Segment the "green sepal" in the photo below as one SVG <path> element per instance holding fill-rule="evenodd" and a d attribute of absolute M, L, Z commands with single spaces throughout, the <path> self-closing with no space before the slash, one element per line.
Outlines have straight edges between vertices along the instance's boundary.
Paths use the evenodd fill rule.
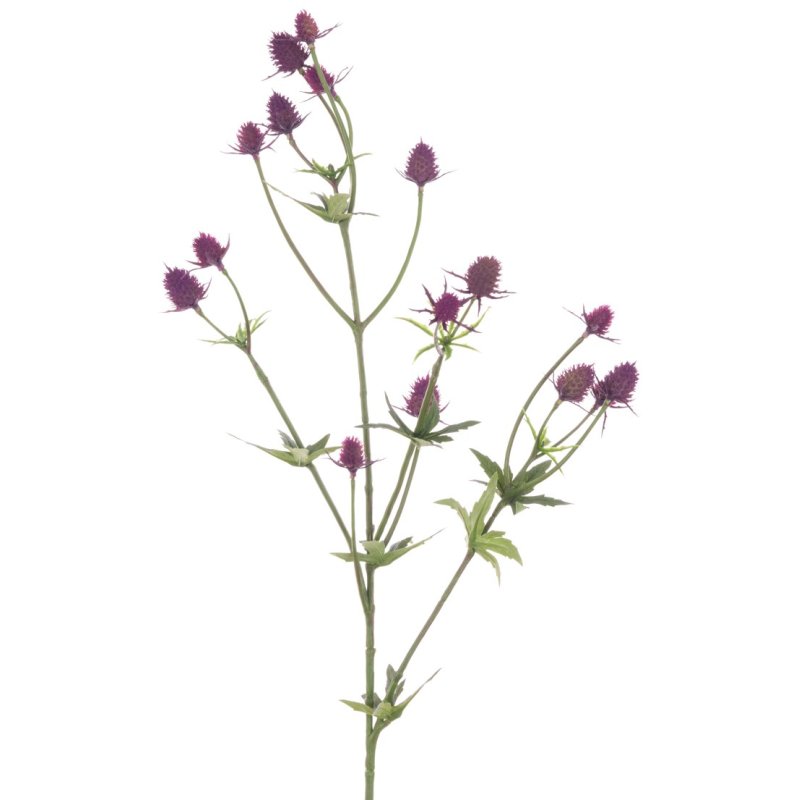
<path fill-rule="evenodd" d="M 233 336 L 217 339 L 203 339 L 202 341 L 212 344 L 221 344 L 234 345 L 241 348 L 245 347 L 247 343 L 247 337 L 246 328 L 240 323 L 234 335 Z M 265 312 L 254 319 L 249 320 L 251 335 L 263 325 L 264 319 L 269 312 Z"/>

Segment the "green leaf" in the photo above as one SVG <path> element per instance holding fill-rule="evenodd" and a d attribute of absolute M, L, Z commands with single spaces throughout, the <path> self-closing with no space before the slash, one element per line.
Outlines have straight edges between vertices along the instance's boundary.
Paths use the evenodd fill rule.
<path fill-rule="evenodd" d="M 490 508 L 496 491 L 497 483 L 497 475 L 491 477 L 484 492 L 475 504 L 470 514 L 467 527 L 471 547 L 474 540 L 482 534 L 486 515 Z"/>
<path fill-rule="evenodd" d="M 554 507 L 552 506 L 566 505 L 570 504 L 569 502 L 560 500 L 543 495 L 537 495 L 535 496 L 529 496 L 520 498 L 519 502 L 528 505 L 534 504 Z"/>
<path fill-rule="evenodd" d="M 419 693 L 423 687 L 436 677 L 440 671 L 440 669 L 438 669 L 425 681 L 403 702 L 394 707 L 395 713 L 392 718 L 399 718 L 405 709 Z"/>
<path fill-rule="evenodd" d="M 447 506 L 453 508 L 459 515 L 468 531 L 469 515 L 465 508 L 454 499 L 452 498 L 446 498 L 435 501 L 435 503 Z"/>
<path fill-rule="evenodd" d="M 341 702 L 354 710 L 371 716 L 375 716 L 376 714 L 374 710 L 365 704 L 350 700 L 340 699 L 340 703 Z"/>
<path fill-rule="evenodd" d="M 494 554 L 508 558 L 522 564 L 522 560 L 518 550 L 514 544 L 510 540 L 506 538 L 504 532 L 492 531 L 477 537 L 473 546 L 476 552 L 491 564 L 494 567 L 499 583 L 500 579 L 500 572 L 499 563 Z"/>
<path fill-rule="evenodd" d="M 416 361 L 421 355 L 430 350 L 434 348 L 434 344 L 430 344 L 423 347 L 419 350 L 417 352 L 412 360 L 412 363 Z"/>
<path fill-rule="evenodd" d="M 411 318 L 403 317 L 397 317 L 398 320 L 405 321 L 411 324 L 424 332 L 428 336 L 432 336 L 433 332 L 430 328 L 419 321 L 415 319 Z"/>
<path fill-rule="evenodd" d="M 489 479 L 496 475 L 500 478 L 502 475 L 503 471 L 499 464 L 491 459 L 487 456 L 474 448 L 470 448 L 470 450 L 479 462 L 480 466 Z"/>

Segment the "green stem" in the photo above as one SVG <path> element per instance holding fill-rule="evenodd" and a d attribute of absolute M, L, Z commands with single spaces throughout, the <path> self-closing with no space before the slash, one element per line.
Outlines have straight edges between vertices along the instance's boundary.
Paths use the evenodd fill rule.
<path fill-rule="evenodd" d="M 384 540 L 387 546 L 392 537 L 401 517 L 411 486 L 417 464 L 419 459 L 420 449 L 417 448 L 414 454 L 403 493 L 392 523 Z"/>
<path fill-rule="evenodd" d="M 354 326 L 353 321 L 337 303 L 324 287 L 301 254 L 285 226 L 275 204 L 268 184 L 265 178 L 262 166 L 259 158 L 255 157 L 254 159 L 265 194 L 271 210 L 280 230 L 290 249 L 301 266 L 318 290 L 333 309 L 347 324 L 352 330 Z"/>
<path fill-rule="evenodd" d="M 418 191 L 418 198 L 416 220 L 414 229 L 405 259 L 397 276 L 392 286 L 384 297 L 372 312 L 368 315 L 364 321 L 365 327 L 373 321 L 386 305 L 394 294 L 402 281 L 411 259 L 417 240 L 421 224 L 424 192 L 421 186 Z"/>
<path fill-rule="evenodd" d="M 350 520 L 350 537 L 351 551 L 355 571 L 356 581 L 364 613 L 367 614 L 369 609 L 362 571 L 357 558 L 356 535 L 355 490 L 355 476 L 351 476 L 350 509 L 351 509 Z"/>
<path fill-rule="evenodd" d="M 312 161 L 308 159 L 299 147 L 294 137 L 291 133 L 287 133 L 286 137 L 290 145 L 299 157 L 313 173 L 319 175 Z M 338 184 L 333 180 L 320 175 L 331 187 L 334 193 L 338 192 Z"/>
<path fill-rule="evenodd" d="M 219 334 L 230 343 L 238 347 L 240 347 L 239 341 L 225 333 L 208 318 L 199 306 L 195 306 L 194 309 L 197 314 L 203 319 Z"/>
<path fill-rule="evenodd" d="M 417 446 L 412 442 L 408 446 L 395 487 L 385 509 L 383 516 L 377 527 L 375 535 L 375 540 L 380 540 L 383 532 L 387 524 L 393 508 L 399 494 L 402 488 L 406 474 L 414 452 L 418 450 Z"/>
<path fill-rule="evenodd" d="M 244 304 L 243 299 L 234 281 L 226 269 L 222 269 L 222 274 L 228 279 L 236 295 L 244 318 L 246 334 L 245 352 L 250 354 L 251 348 L 251 331 L 250 320 Z"/>
<path fill-rule="evenodd" d="M 506 450 L 504 464 L 504 471 L 508 472 L 513 444 L 520 425 L 524 418 L 526 411 L 539 391 L 547 380 L 567 357 L 584 341 L 586 335 L 582 334 L 563 354 L 550 368 L 536 385 L 524 404 L 516 419 L 510 435 Z"/>
<path fill-rule="evenodd" d="M 561 469 L 566 462 L 570 459 L 586 439 L 592 430 L 607 410 L 609 403 L 605 402 L 597 411 L 596 415 L 592 422 L 574 446 L 572 447 L 567 455 L 555 464 L 554 467 L 543 476 L 542 482 Z"/>
<path fill-rule="evenodd" d="M 572 428 L 569 432 L 558 440 L 553 446 L 554 448 L 559 446 L 568 439 L 578 430 L 579 430 L 592 415 L 593 412 L 591 411 L 586 412 L 584 416 L 576 426 Z"/>

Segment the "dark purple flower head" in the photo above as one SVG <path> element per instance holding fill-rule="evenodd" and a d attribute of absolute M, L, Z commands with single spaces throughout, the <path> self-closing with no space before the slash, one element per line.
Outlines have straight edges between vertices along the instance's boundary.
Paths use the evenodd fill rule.
<path fill-rule="evenodd" d="M 295 24 L 296 38 L 300 41 L 310 44 L 314 43 L 316 39 L 320 37 L 319 27 L 313 17 L 306 11 L 300 11 L 295 18 Z"/>
<path fill-rule="evenodd" d="M 240 127 L 237 136 L 237 144 L 232 146 L 232 152 L 257 157 L 259 153 L 270 147 L 272 143 L 265 143 L 266 131 L 262 126 L 253 122 L 247 122 Z"/>
<path fill-rule="evenodd" d="M 479 312 L 482 299 L 500 299 L 511 293 L 498 288 L 501 265 L 497 258 L 490 256 L 484 256 L 476 259 L 469 267 L 465 275 L 461 275 L 448 271 L 452 275 L 465 281 L 467 288 L 458 290 L 467 295 L 468 298 L 477 299 Z"/>
<path fill-rule="evenodd" d="M 343 440 L 339 456 L 335 463 L 349 470 L 351 478 L 355 478 L 357 471 L 366 466 L 363 448 L 361 441 L 355 437 L 347 437 Z"/>
<path fill-rule="evenodd" d="M 451 323 L 469 330 L 475 330 L 460 322 L 458 317 L 461 307 L 467 302 L 466 298 L 462 299 L 448 290 L 445 282 L 444 292 L 435 300 L 427 288 L 423 287 L 430 305 L 427 309 L 411 309 L 419 313 L 431 313 L 429 324 L 447 325 Z"/>
<path fill-rule="evenodd" d="M 303 71 L 303 75 L 307 83 L 313 94 L 318 95 L 325 95 L 324 87 L 314 67 L 309 66 Z M 338 96 L 334 87 L 338 79 L 331 74 L 323 66 L 321 68 L 333 98 Z"/>
<path fill-rule="evenodd" d="M 406 168 L 403 177 L 415 183 L 421 188 L 426 184 L 440 177 L 435 153 L 430 146 L 421 141 L 412 148 L 407 159 Z"/>
<path fill-rule="evenodd" d="M 269 46 L 270 54 L 273 62 L 277 69 L 277 73 L 292 74 L 303 67 L 308 56 L 307 48 L 293 36 L 286 32 L 273 33 Z"/>
<path fill-rule="evenodd" d="M 216 266 L 221 272 L 224 268 L 223 259 L 228 250 L 230 245 L 229 240 L 224 249 L 216 238 L 206 233 L 201 233 L 193 240 L 193 248 L 197 261 L 189 263 L 195 264 L 200 267 Z"/>
<path fill-rule="evenodd" d="M 169 298 L 175 307 L 172 311 L 179 311 L 196 308 L 200 300 L 206 298 L 207 286 L 202 285 L 195 275 L 185 269 L 167 267 L 167 271 L 163 279 L 163 284 Z"/>
<path fill-rule="evenodd" d="M 595 381 L 595 373 L 592 365 L 578 364 L 562 372 L 555 381 L 555 385 L 560 401 L 579 403 L 584 399 Z"/>
<path fill-rule="evenodd" d="M 405 411 L 413 417 L 418 417 L 421 411 L 422 405 L 430 380 L 430 375 L 418 377 L 412 386 L 409 394 L 404 398 L 405 402 Z M 437 386 L 435 386 L 433 394 L 438 409 L 441 410 L 440 394 Z"/>
<path fill-rule="evenodd" d="M 581 317 L 586 324 L 585 336 L 596 335 L 601 338 L 608 338 L 604 336 L 608 331 L 614 316 L 612 309 L 607 305 L 602 305 L 587 313 L 584 307 Z"/>
<path fill-rule="evenodd" d="M 274 91 L 267 104 L 268 122 L 268 129 L 270 133 L 278 135 L 283 134 L 289 134 L 302 123 L 304 118 L 300 116 L 292 102 L 283 95 Z"/>
<path fill-rule="evenodd" d="M 603 379 L 598 381 L 593 385 L 592 390 L 595 400 L 593 411 L 607 403 L 609 407 L 629 406 L 631 400 L 638 381 L 638 372 L 634 363 L 624 362 L 612 369 Z"/>

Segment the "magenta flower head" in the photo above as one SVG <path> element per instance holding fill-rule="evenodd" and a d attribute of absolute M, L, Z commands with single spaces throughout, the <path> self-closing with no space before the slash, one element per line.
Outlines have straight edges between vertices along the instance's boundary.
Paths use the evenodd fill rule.
<path fill-rule="evenodd" d="M 292 102 L 282 94 L 273 92 L 267 104 L 268 122 L 268 129 L 271 134 L 281 135 L 280 134 L 288 135 L 301 124 L 304 118 L 300 116 Z"/>
<path fill-rule="evenodd" d="M 174 307 L 173 311 L 181 311 L 197 307 L 200 300 L 206 297 L 208 287 L 201 284 L 197 277 L 187 270 L 180 268 L 168 268 L 163 280 L 163 284 L 168 296 Z"/>
<path fill-rule="evenodd" d="M 484 256 L 476 259 L 469 267 L 465 275 L 461 275 L 448 271 L 448 273 L 465 281 L 467 288 L 457 290 L 467 295 L 467 299 L 477 299 L 479 312 L 482 299 L 500 299 L 512 293 L 499 289 L 498 286 L 501 269 L 501 265 L 497 258 L 490 256 Z"/>
<path fill-rule="evenodd" d="M 430 146 L 421 141 L 412 148 L 407 159 L 406 168 L 403 177 L 415 183 L 421 188 L 440 177 L 435 153 Z"/>
<path fill-rule="evenodd" d="M 592 390 L 595 400 L 593 411 L 607 403 L 609 408 L 626 406 L 628 408 L 638 381 L 638 372 L 634 363 L 624 362 L 612 369 L 603 379 L 598 381 L 593 385 Z"/>
<path fill-rule="evenodd" d="M 279 32 L 272 35 L 269 46 L 271 58 L 278 71 L 272 74 L 282 73 L 291 74 L 301 69 L 305 64 L 308 54 L 306 47 L 293 36 L 286 32 Z"/>
<path fill-rule="evenodd" d="M 581 317 L 586 324 L 586 329 L 583 337 L 587 338 L 591 335 L 596 335 L 601 338 L 609 338 L 604 335 L 608 332 L 614 316 L 612 309 L 607 305 L 602 305 L 587 313 L 584 307 Z"/>
<path fill-rule="evenodd" d="M 466 301 L 459 298 L 451 292 L 447 291 L 445 285 L 445 290 L 438 299 L 434 300 L 430 292 L 423 286 L 426 295 L 431 306 L 426 309 L 412 309 L 420 313 L 431 313 L 431 317 L 430 324 L 447 324 L 453 322 L 457 323 L 458 314 L 461 307 Z"/>
<path fill-rule="evenodd" d="M 584 399 L 595 381 L 595 372 L 592 365 L 578 364 L 562 372 L 555 381 L 555 386 L 560 401 L 579 403 Z"/>
<path fill-rule="evenodd" d="M 419 417 L 423 402 L 430 380 L 430 375 L 418 377 L 412 386 L 409 394 L 405 396 L 405 411 L 410 415 L 414 417 Z M 433 395 L 438 409 L 441 410 L 441 404 L 438 386 L 435 385 Z"/>
<path fill-rule="evenodd" d="M 351 479 L 354 479 L 358 470 L 367 466 L 361 441 L 355 437 L 346 437 L 342 443 L 338 459 L 332 459 L 337 465 L 347 469 L 350 473 Z M 375 463 L 371 460 L 369 464 Z"/>
<path fill-rule="evenodd" d="M 318 95 L 325 95 L 324 87 L 314 67 L 309 66 L 303 71 L 303 75 L 307 83 L 313 94 Z M 338 97 L 334 87 L 338 79 L 331 74 L 324 67 L 320 67 L 333 97 Z"/>
<path fill-rule="evenodd" d="M 271 146 L 272 142 L 265 144 L 266 132 L 262 126 L 253 122 L 247 122 L 240 127 L 237 136 L 237 144 L 232 146 L 232 152 L 257 157 L 259 153 Z"/>
<path fill-rule="evenodd" d="M 224 270 L 223 259 L 228 250 L 231 242 L 229 240 L 224 249 L 215 237 L 205 233 L 201 233 L 193 240 L 193 248 L 197 261 L 190 262 L 202 268 L 212 266 L 216 266 L 220 271 Z"/>

